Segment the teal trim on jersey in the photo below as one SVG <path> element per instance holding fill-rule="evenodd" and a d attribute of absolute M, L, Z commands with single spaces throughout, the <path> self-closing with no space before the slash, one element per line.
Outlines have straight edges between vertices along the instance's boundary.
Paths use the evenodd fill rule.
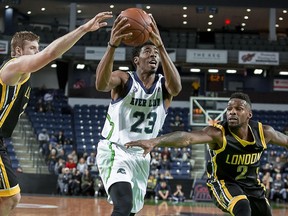
<path fill-rule="evenodd" d="M 115 152 L 112 148 L 112 144 L 110 141 L 109 148 L 111 151 L 110 164 L 108 168 L 108 174 L 106 180 L 106 184 L 109 178 L 110 178 L 111 172 L 113 165 L 115 156 Z"/>
<path fill-rule="evenodd" d="M 109 123 L 111 127 L 111 129 L 106 139 L 108 139 L 108 141 L 111 137 L 114 130 L 114 123 L 111 119 L 110 115 L 108 113 L 106 117 L 109 122 Z"/>

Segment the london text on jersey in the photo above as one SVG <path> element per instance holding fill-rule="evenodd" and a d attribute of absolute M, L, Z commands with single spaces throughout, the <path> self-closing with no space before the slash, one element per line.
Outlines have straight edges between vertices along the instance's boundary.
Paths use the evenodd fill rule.
<path fill-rule="evenodd" d="M 236 165 L 246 165 L 253 164 L 259 161 L 261 156 L 261 153 L 254 153 L 252 154 L 248 154 L 232 155 L 228 154 L 226 158 L 226 162 L 227 164 Z"/>

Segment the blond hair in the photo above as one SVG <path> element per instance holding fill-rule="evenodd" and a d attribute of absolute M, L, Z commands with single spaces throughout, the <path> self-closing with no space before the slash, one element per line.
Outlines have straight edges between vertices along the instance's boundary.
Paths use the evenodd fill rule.
<path fill-rule="evenodd" d="M 18 47 L 23 48 L 24 42 L 27 41 L 37 41 L 39 44 L 40 38 L 40 37 L 32 32 L 30 31 L 19 31 L 21 32 L 16 32 L 13 36 L 11 42 L 11 57 L 14 57 L 16 54 L 16 47 Z"/>

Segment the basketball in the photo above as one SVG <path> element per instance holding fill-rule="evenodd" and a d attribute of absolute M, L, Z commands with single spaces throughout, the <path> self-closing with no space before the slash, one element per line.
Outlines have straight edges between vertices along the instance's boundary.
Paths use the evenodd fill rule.
<path fill-rule="evenodd" d="M 148 41 L 149 37 L 149 33 L 152 29 L 150 25 L 152 21 L 149 15 L 143 10 L 139 8 L 128 8 L 120 13 L 121 18 L 122 17 L 126 17 L 128 19 L 127 23 L 129 23 L 130 27 L 126 29 L 123 33 L 127 33 L 132 32 L 133 34 L 132 36 L 128 38 L 124 38 L 122 41 L 125 45 L 130 46 L 139 46 L 143 44 Z"/>

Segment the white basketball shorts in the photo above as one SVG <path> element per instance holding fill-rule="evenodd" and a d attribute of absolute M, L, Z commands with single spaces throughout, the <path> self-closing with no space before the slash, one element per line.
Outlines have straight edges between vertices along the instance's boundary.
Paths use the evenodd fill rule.
<path fill-rule="evenodd" d="M 100 140 L 97 149 L 97 163 L 102 180 L 106 191 L 108 195 L 108 201 L 113 204 L 108 192 L 110 186 L 117 182 L 128 182 L 131 184 L 133 195 L 133 205 L 132 212 L 135 213 L 139 212 L 143 207 L 144 203 L 144 199 L 146 191 L 148 178 L 150 169 L 150 154 L 147 154 L 144 159 L 143 155 L 143 151 L 135 151 L 135 149 L 126 149 L 126 147 L 112 143 L 107 140 Z"/>

